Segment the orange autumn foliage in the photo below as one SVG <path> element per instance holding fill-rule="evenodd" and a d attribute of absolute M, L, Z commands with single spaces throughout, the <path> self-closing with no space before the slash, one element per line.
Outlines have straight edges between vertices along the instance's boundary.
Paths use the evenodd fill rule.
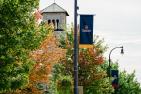
<path fill-rule="evenodd" d="M 99 65 L 104 63 L 104 59 L 102 55 L 97 53 L 97 49 L 95 47 L 93 48 L 88 48 L 87 52 L 80 51 L 79 56 L 79 62 L 86 63 L 84 64 L 91 63 L 95 65 Z M 89 61 L 87 60 L 91 60 L 91 62 Z"/>
<path fill-rule="evenodd" d="M 30 80 L 29 84 L 29 88 L 31 88 L 33 94 L 41 94 L 42 92 L 42 91 L 37 89 L 35 84 L 42 83 L 48 84 L 49 82 L 49 77 L 51 74 L 52 68 L 54 64 L 58 62 L 61 58 L 65 57 L 66 51 L 67 50 L 58 47 L 58 42 L 56 38 L 53 34 L 50 34 L 41 44 L 39 48 L 40 49 L 38 49 L 34 51 L 30 54 L 31 58 L 36 61 L 36 64 L 35 64 L 33 69 L 32 70 L 29 78 Z"/>
<path fill-rule="evenodd" d="M 103 72 L 98 72 L 97 69 L 98 65 L 100 65 L 104 63 L 104 58 L 101 53 L 97 53 L 99 52 L 98 49 L 95 48 L 97 47 L 93 47 L 93 48 L 84 49 L 79 51 L 79 69 L 80 67 L 79 72 L 79 85 L 85 85 L 83 86 L 90 84 L 92 81 L 100 79 L 104 77 L 105 77 L 105 73 Z"/>

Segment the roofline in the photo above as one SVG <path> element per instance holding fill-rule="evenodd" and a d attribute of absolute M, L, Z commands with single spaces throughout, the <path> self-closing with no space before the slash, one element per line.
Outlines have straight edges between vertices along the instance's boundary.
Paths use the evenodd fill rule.
<path fill-rule="evenodd" d="M 67 15 L 65 16 L 69 16 L 70 15 L 66 12 L 43 12 L 40 14 L 47 13 L 65 13 Z"/>
<path fill-rule="evenodd" d="M 58 3 L 54 3 L 52 4 L 41 10 L 41 11 L 42 13 L 40 14 L 46 13 L 66 13 L 67 16 L 69 16 L 68 12 L 57 4 Z M 65 11 L 63 12 L 59 11 L 61 12 L 57 11 L 59 12 L 42 12 L 43 11 L 45 11 L 43 10 L 51 6 L 51 5 L 55 4 L 59 7 Z"/>

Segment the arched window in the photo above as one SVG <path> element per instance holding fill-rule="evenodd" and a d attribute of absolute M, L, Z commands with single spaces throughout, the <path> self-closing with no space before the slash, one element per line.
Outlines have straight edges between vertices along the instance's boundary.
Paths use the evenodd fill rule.
<path fill-rule="evenodd" d="M 48 24 L 52 23 L 51 22 L 50 18 L 48 21 Z"/>
<path fill-rule="evenodd" d="M 54 28 L 55 29 L 56 29 L 55 22 L 54 18 L 52 21 Z"/>
<path fill-rule="evenodd" d="M 58 29 L 59 26 L 59 19 L 56 20 L 57 26 L 57 31 L 59 28 Z"/>
<path fill-rule="evenodd" d="M 53 18 L 52 22 L 55 27 L 55 20 Z"/>

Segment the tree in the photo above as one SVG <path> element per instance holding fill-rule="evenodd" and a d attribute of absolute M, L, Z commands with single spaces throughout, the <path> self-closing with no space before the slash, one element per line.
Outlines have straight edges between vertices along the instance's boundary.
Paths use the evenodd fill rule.
<path fill-rule="evenodd" d="M 107 75 L 105 70 L 102 69 L 100 65 L 104 63 L 104 58 L 102 54 L 106 48 L 105 46 L 102 46 L 103 41 L 101 40 L 97 40 L 97 38 L 96 37 L 96 41 L 93 48 L 87 49 L 79 49 L 79 64 L 78 66 L 79 70 L 78 74 L 79 78 L 79 85 L 85 86 L 84 87 L 84 94 L 109 94 L 109 90 L 111 92 L 113 92 L 112 86 L 110 85 L 107 77 L 105 76 Z M 55 70 L 54 68 L 53 75 L 54 73 L 53 77 L 59 77 L 59 75 L 64 76 L 70 76 L 70 74 L 73 78 L 73 32 L 67 32 L 67 39 L 63 39 L 59 42 L 61 43 L 60 46 L 66 48 L 67 50 L 66 57 L 60 61 L 59 65 L 60 67 L 57 67 L 57 70 L 61 70 L 60 71 L 56 71 L 56 68 Z M 61 67 L 62 65 L 64 67 Z"/>
<path fill-rule="evenodd" d="M 119 88 L 115 89 L 114 93 L 115 92 L 114 94 L 126 94 L 124 93 L 131 94 L 141 94 L 141 91 L 140 84 L 137 80 L 135 76 L 135 71 L 132 73 L 128 73 L 125 71 L 120 71 L 119 69 L 118 62 L 114 62 L 114 64 L 112 61 L 111 65 L 111 69 L 115 70 L 119 70 L 119 78 L 118 87 Z M 107 70 L 108 66 L 108 62 L 106 59 L 105 62 L 103 65 L 100 66 L 105 70 Z M 112 81 L 111 79 L 111 81 L 110 84 Z"/>
<path fill-rule="evenodd" d="M 43 94 L 41 93 L 45 91 L 43 90 L 47 90 L 43 87 L 42 89 L 38 88 L 38 84 L 49 86 L 51 73 L 52 73 L 52 69 L 55 64 L 59 62 L 58 61 L 62 58 L 65 57 L 66 51 L 65 49 L 59 48 L 58 43 L 59 43 L 56 38 L 53 34 L 53 33 L 50 33 L 44 40 L 39 47 L 39 48 L 32 52 L 31 54 L 32 60 L 33 58 L 36 62 L 36 63 L 30 74 L 30 80 L 28 88 L 30 88 L 33 94 Z M 53 32 L 53 28 L 52 31 Z"/>
<path fill-rule="evenodd" d="M 95 38 L 95 41 L 94 48 L 90 49 L 79 49 L 79 66 L 78 64 L 79 70 L 79 85 L 83 85 L 84 87 L 84 94 L 111 94 L 114 92 L 114 88 L 113 88 L 111 83 L 112 81 L 112 76 L 110 82 L 109 81 L 109 77 L 107 74 L 108 62 L 105 57 L 105 59 L 104 60 L 103 53 L 105 52 L 106 48 L 103 44 L 103 40 L 98 40 L 98 38 Z M 52 79 L 54 79 L 52 83 L 53 83 L 54 87 L 53 89 L 56 90 L 55 87 L 58 87 L 54 85 L 58 85 L 55 83 L 59 81 L 60 77 L 72 76 L 73 78 L 73 35 L 72 37 L 73 32 L 68 32 L 67 34 L 67 38 L 66 40 L 62 39 L 60 42 L 60 47 L 66 48 L 67 50 L 66 57 L 60 61 L 58 62 L 61 62 L 54 66 L 53 71 Z M 120 74 L 119 81 L 119 89 L 117 90 L 115 90 L 115 94 L 123 94 L 127 92 L 130 94 L 140 94 L 140 86 L 138 82 L 134 79 L 134 75 L 132 74 L 128 75 L 125 73 L 121 72 Z M 118 63 L 112 63 L 111 66 L 112 69 L 118 70 L 119 66 L 118 67 Z M 127 79 L 125 78 L 128 78 L 128 81 L 126 81 Z M 129 85 L 129 81 L 130 83 L 130 85 Z M 125 88 L 126 87 L 128 88 Z"/>
<path fill-rule="evenodd" d="M 130 74 L 125 71 L 121 72 L 120 71 L 119 83 L 119 87 L 116 92 L 118 94 L 122 94 L 126 93 L 131 94 L 141 94 L 141 92 L 140 83 L 136 80 L 135 75 L 135 70 L 134 72 Z"/>
<path fill-rule="evenodd" d="M 12 91 L 17 89 L 18 88 L 22 88 L 28 84 L 28 78 L 30 70 L 31 70 L 34 63 L 33 60 L 30 59 L 29 54 L 32 50 L 36 49 L 47 34 L 48 32 L 47 28 L 41 25 L 42 26 L 37 26 L 34 19 L 33 13 L 34 9 L 38 6 L 38 0 L 0 0 L 0 21 L 1 19 L 0 26 L 0 92 Z"/>

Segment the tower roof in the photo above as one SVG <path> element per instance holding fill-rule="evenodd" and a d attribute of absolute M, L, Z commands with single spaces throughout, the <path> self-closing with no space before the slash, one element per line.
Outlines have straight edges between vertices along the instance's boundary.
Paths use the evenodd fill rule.
<path fill-rule="evenodd" d="M 51 5 L 47 7 L 42 10 L 42 13 L 66 13 L 67 16 L 69 16 L 69 15 L 66 10 L 61 7 L 55 3 L 51 4 Z"/>

